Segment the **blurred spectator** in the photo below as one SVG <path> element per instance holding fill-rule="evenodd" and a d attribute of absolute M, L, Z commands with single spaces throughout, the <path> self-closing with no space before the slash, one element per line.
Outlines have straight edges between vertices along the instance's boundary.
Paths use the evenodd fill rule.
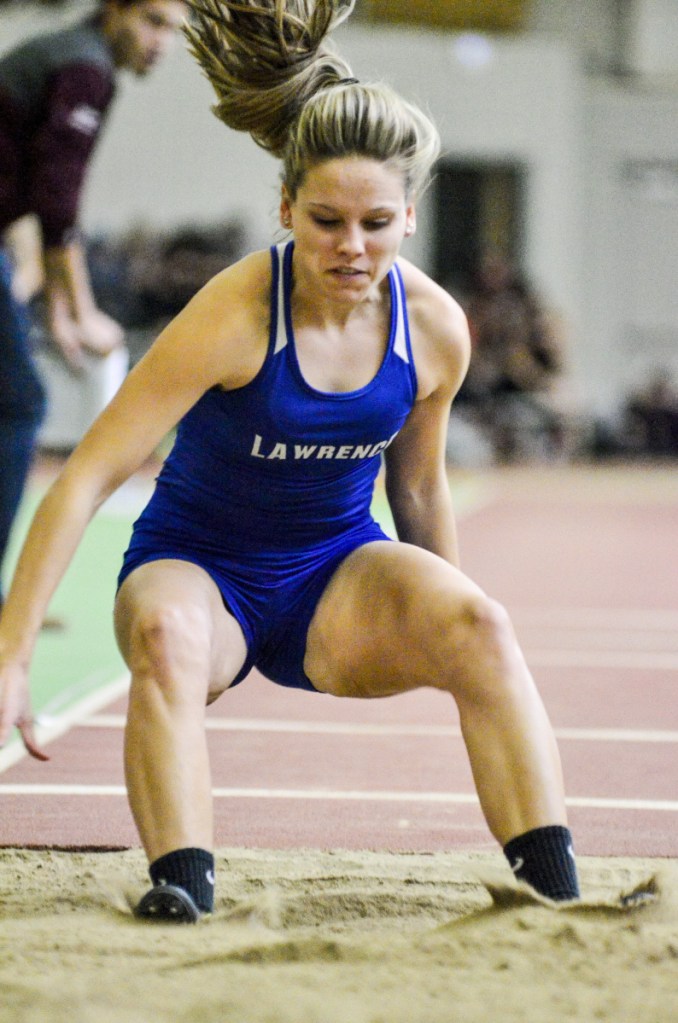
<path fill-rule="evenodd" d="M 210 228 L 191 226 L 180 228 L 159 240 L 159 250 L 155 258 L 148 259 L 143 247 L 143 239 L 137 237 L 137 244 L 130 252 L 130 272 L 134 287 L 156 319 L 170 319 L 177 315 L 196 292 L 218 273 L 241 257 L 246 249 L 245 232 L 241 221 L 229 221 L 216 227 Z"/>
<path fill-rule="evenodd" d="M 625 411 L 625 425 L 630 449 L 637 454 L 652 456 L 678 456 L 678 389 L 672 381 L 669 374 L 661 372 L 651 378 L 648 383 L 629 398 Z"/>
<path fill-rule="evenodd" d="M 528 284 L 496 250 L 487 250 L 480 258 L 467 295 L 459 297 L 469 320 L 473 347 L 469 372 L 457 400 L 458 407 L 475 421 L 487 436 L 499 461 L 510 461 L 536 454 L 548 455 L 561 453 L 564 430 L 563 418 L 555 398 L 555 387 L 563 366 L 561 341 L 553 319 L 542 306 Z"/>
<path fill-rule="evenodd" d="M 229 219 L 215 226 L 187 225 L 166 233 L 139 227 L 121 238 L 98 238 L 88 244 L 87 257 L 94 290 L 102 308 L 124 325 L 128 333 L 128 343 L 132 363 L 137 361 L 163 326 L 179 312 L 200 288 L 219 272 L 239 259 L 247 249 L 248 241 L 245 225 L 240 219 Z"/>
<path fill-rule="evenodd" d="M 42 288 L 47 336 L 73 372 L 84 373 L 89 355 L 107 356 L 123 346 L 124 332 L 121 325 L 96 304 L 79 233 L 80 203 L 87 172 L 124 70 L 143 78 L 167 53 L 189 10 L 181 0 L 99 0 L 80 21 L 24 40 L 0 56 L 0 569 L 3 562 L 32 461 L 38 429 L 47 409 L 46 390 L 33 355 L 29 300 L 35 288 Z"/>

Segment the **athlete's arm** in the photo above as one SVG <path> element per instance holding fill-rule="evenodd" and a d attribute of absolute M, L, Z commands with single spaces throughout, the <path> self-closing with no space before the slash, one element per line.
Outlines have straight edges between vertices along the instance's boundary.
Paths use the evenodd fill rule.
<path fill-rule="evenodd" d="M 446 470 L 446 437 L 451 403 L 462 382 L 468 366 L 470 343 L 466 319 L 460 307 L 444 292 L 420 274 L 405 274 L 413 350 L 419 385 L 417 400 L 402 430 L 385 454 L 386 489 L 399 540 L 430 550 L 456 566 L 459 562 L 455 519 Z"/>
<path fill-rule="evenodd" d="M 263 296 L 268 294 L 270 278 L 268 254 L 257 253 L 221 274 L 206 286 L 163 332 L 141 362 L 132 370 L 117 394 L 84 437 L 39 506 L 25 542 L 0 619 L 0 746 L 5 742 L 13 725 L 18 723 L 29 752 L 42 756 L 31 735 L 28 691 L 28 669 L 35 641 L 51 597 L 69 564 L 90 519 L 102 502 L 139 468 L 192 405 L 213 385 L 238 386 L 254 376 L 265 355 L 267 306 Z"/>

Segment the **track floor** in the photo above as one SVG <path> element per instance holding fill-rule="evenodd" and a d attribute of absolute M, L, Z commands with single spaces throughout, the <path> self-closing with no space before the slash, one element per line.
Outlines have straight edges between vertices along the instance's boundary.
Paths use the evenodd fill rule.
<path fill-rule="evenodd" d="M 565 771 L 571 822 L 580 855 L 678 857 L 678 701 L 674 698 L 678 658 L 678 481 L 672 468 L 578 468 L 499 470 L 482 476 L 482 500 L 461 518 L 460 536 L 464 569 L 509 609 L 559 737 Z M 367 849 L 422 852 L 495 849 L 478 807 L 453 702 L 433 689 L 375 702 L 343 700 L 280 689 L 255 674 L 209 709 L 209 734 L 213 774 L 217 846 Z M 109 690 L 109 703 L 90 709 L 50 746 L 51 762 L 45 766 L 24 757 L 0 773 L 0 845 L 72 848 L 123 848 L 139 844 L 125 799 L 121 759 L 125 698 L 122 688 Z"/>

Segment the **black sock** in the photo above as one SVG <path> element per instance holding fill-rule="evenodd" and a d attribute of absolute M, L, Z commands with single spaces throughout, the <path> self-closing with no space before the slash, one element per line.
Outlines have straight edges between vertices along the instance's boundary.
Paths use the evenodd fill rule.
<path fill-rule="evenodd" d="M 187 848 L 174 851 L 161 857 L 150 864 L 149 873 L 154 885 L 170 884 L 181 888 L 188 893 L 202 912 L 211 913 L 214 907 L 214 877 L 215 863 L 214 856 L 209 851 L 198 848 Z"/>
<path fill-rule="evenodd" d="M 579 888 L 571 834 L 568 828 L 558 825 L 553 825 L 534 829 L 509 841 L 503 849 L 515 876 L 528 884 L 541 894 L 555 901 L 571 900 L 579 897 Z"/>

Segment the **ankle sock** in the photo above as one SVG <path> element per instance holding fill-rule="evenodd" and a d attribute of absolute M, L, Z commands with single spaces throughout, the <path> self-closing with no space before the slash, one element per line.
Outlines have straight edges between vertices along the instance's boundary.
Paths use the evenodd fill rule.
<path fill-rule="evenodd" d="M 579 888 L 571 834 L 568 828 L 558 825 L 553 825 L 532 830 L 509 841 L 504 847 L 504 852 L 516 878 L 525 882 L 541 894 L 555 901 L 571 900 L 579 897 Z"/>
<path fill-rule="evenodd" d="M 182 888 L 189 894 L 201 912 L 212 913 L 214 906 L 215 861 L 212 852 L 198 848 L 185 848 L 168 853 L 150 864 L 149 873 L 154 885 L 168 884 Z"/>

